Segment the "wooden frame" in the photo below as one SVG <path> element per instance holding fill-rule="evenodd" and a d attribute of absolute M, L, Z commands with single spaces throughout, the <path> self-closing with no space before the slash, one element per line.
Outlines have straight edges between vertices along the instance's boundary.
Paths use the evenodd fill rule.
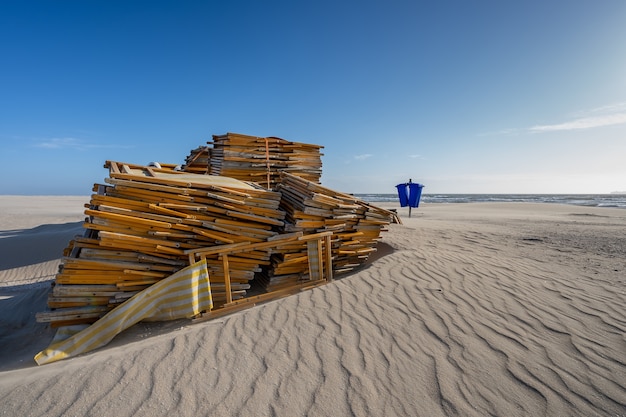
<path fill-rule="evenodd" d="M 222 262 L 226 295 L 226 301 L 222 307 L 205 313 L 193 321 L 208 320 L 248 308 L 260 302 L 264 302 L 286 296 L 302 290 L 312 288 L 332 281 L 333 277 L 331 240 L 332 232 L 324 232 L 305 236 L 299 232 L 286 235 L 279 235 L 265 242 L 255 243 L 245 242 L 221 246 L 186 250 L 185 252 L 189 257 L 190 264 L 202 259 L 206 260 L 208 256 L 217 256 Z M 231 283 L 229 267 L 229 255 L 261 249 L 275 249 L 288 244 L 299 243 L 306 247 L 309 270 L 309 279 L 284 289 L 234 300 L 232 296 Z"/>

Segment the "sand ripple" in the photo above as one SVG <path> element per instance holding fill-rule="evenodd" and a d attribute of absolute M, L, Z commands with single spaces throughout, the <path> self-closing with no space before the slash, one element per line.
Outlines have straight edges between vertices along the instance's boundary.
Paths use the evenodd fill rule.
<path fill-rule="evenodd" d="M 111 346 L 81 357 L 32 369 L 0 373 L 0 404 L 13 415 L 157 416 L 161 415 L 328 416 L 626 416 L 626 296 L 618 274 L 598 276 L 576 264 L 569 264 L 560 254 L 540 241 L 509 240 L 496 233 L 466 229 L 425 228 L 418 230 L 392 225 L 383 246 L 389 253 L 350 276 L 328 285 L 214 321 L 192 325 L 180 321 L 167 331 L 150 334 L 155 328 L 143 323 L 121 335 Z"/>

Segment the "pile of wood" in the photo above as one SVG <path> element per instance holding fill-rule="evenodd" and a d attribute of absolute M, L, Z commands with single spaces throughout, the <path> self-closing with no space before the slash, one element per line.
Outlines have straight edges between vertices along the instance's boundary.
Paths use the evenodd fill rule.
<path fill-rule="evenodd" d="M 332 232 L 332 260 L 335 275 L 351 271 L 365 263 L 371 253 L 375 251 L 381 233 L 393 218 L 393 213 L 366 203 L 353 196 L 335 191 L 292 174 L 281 172 L 280 183 L 277 188 L 281 195 L 281 208 L 287 213 L 284 233 L 301 232 L 305 235 L 319 233 Z M 301 247 L 293 246 L 285 246 L 276 251 L 272 256 L 272 266 L 264 270 L 262 279 L 268 291 L 284 288 L 302 281 L 308 279 L 306 267 L 307 258 Z"/>
<path fill-rule="evenodd" d="M 174 164 L 152 163 L 146 166 L 107 161 L 109 176 L 102 185 L 96 184 L 90 202 L 86 206 L 85 235 L 72 240 L 67 247 L 48 302 L 51 311 L 37 314 L 37 320 L 57 326 L 92 322 L 132 296 L 201 258 L 207 261 L 214 308 L 226 313 L 252 301 L 287 295 L 296 290 L 327 282 L 335 275 L 351 271 L 365 263 L 389 223 L 398 220 L 394 213 L 366 203 L 353 196 L 320 186 L 322 146 L 288 141 L 273 137 L 265 138 L 229 133 L 213 137 L 212 147 L 202 146 L 192 151 L 182 168 Z"/>
<path fill-rule="evenodd" d="M 254 184 L 227 178 L 178 172 L 163 164 L 155 166 L 140 166 L 107 161 L 105 167 L 109 169 L 109 177 L 104 181 L 109 185 L 96 185 L 97 192 L 86 207 L 85 236 L 72 240 L 66 250 L 47 305 L 55 311 L 37 314 L 37 320 L 58 326 L 79 323 L 90 323 L 133 295 L 189 264 L 189 251 L 206 247 L 264 242 L 278 234 L 275 230 L 283 228 L 285 212 L 279 209 L 280 194 Z M 270 263 L 270 250 L 261 246 L 256 250 L 244 252 L 229 257 L 229 296 L 225 292 L 223 261 L 216 256 L 207 257 L 214 303 L 218 306 L 230 300 L 244 297 L 255 274 Z"/>
<path fill-rule="evenodd" d="M 213 141 L 208 143 L 212 148 L 200 147 L 191 151 L 183 167 L 184 171 L 201 173 L 203 171 L 211 175 L 225 176 L 245 181 L 252 181 L 260 184 L 269 189 L 273 189 L 279 181 L 279 173 L 283 171 L 292 173 L 313 182 L 319 183 L 322 173 L 321 150 L 324 146 L 289 141 L 274 137 L 260 137 L 231 133 L 223 135 L 213 135 Z"/>
<path fill-rule="evenodd" d="M 199 147 L 191 151 L 187 157 L 183 166 L 183 171 L 200 174 L 209 174 L 211 153 L 211 149 L 207 146 L 199 146 Z"/>

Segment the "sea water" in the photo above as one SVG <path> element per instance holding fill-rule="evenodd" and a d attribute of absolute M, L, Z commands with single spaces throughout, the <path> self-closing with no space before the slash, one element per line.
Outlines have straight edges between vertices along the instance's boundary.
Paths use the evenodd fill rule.
<path fill-rule="evenodd" d="M 626 194 L 618 194 L 613 194 L 422 194 L 420 201 L 422 203 L 462 203 L 485 202 L 517 202 L 548 203 L 565 204 L 594 207 L 603 207 L 622 208 L 626 209 Z M 380 202 L 399 202 L 398 194 L 353 194 L 364 201 L 373 203 Z"/>

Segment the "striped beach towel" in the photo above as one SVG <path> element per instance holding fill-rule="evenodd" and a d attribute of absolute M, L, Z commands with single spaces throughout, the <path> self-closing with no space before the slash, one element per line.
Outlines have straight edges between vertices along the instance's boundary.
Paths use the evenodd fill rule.
<path fill-rule="evenodd" d="M 34 358 L 37 364 L 41 365 L 91 351 L 107 344 L 119 333 L 140 321 L 162 321 L 193 317 L 203 311 L 209 311 L 212 307 L 212 300 L 206 260 L 202 260 L 171 275 L 137 294 L 124 303 L 112 310 L 92 325 L 65 340 L 54 342 L 46 349 L 39 353 Z"/>

